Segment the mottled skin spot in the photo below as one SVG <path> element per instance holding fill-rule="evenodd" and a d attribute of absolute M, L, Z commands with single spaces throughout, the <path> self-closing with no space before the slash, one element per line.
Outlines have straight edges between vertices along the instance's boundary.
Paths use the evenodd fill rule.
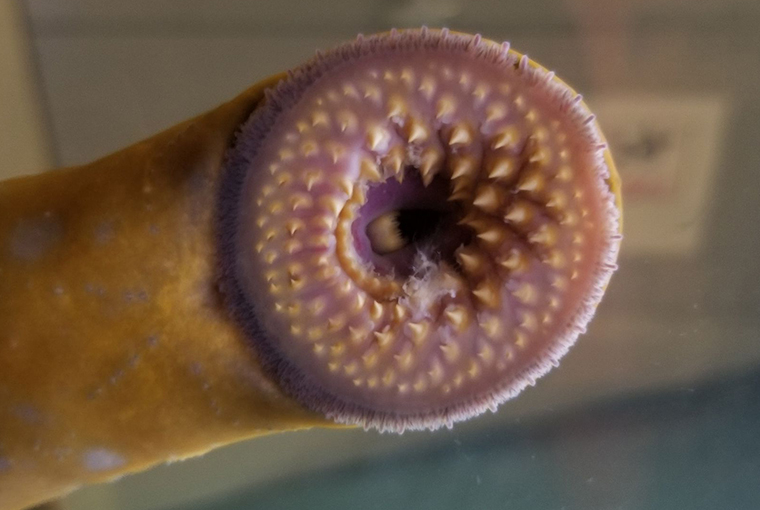
<path fill-rule="evenodd" d="M 19 220 L 9 240 L 9 248 L 13 256 L 32 262 L 41 258 L 60 241 L 63 235 L 63 227 L 58 218 L 50 213 L 46 213 L 40 217 L 34 218 L 26 218 Z"/>
<path fill-rule="evenodd" d="M 86 469 L 93 471 L 107 471 L 119 468 L 127 462 L 120 454 L 104 448 L 95 448 L 85 451 L 82 455 L 82 461 Z"/>

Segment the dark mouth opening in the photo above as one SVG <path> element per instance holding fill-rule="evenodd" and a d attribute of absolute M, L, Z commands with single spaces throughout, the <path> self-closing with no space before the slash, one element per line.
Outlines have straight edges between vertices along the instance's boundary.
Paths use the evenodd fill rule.
<path fill-rule="evenodd" d="M 415 263 L 420 255 L 437 262 L 444 261 L 455 264 L 454 252 L 460 245 L 469 243 L 471 235 L 470 230 L 457 224 L 463 215 L 460 204 L 449 200 L 449 179 L 437 176 L 428 186 L 424 186 L 419 172 L 411 166 L 406 171 L 402 182 L 392 178 L 370 188 L 367 193 L 367 201 L 361 209 L 354 230 L 357 252 L 367 262 L 373 265 L 378 274 L 393 274 L 404 279 L 415 272 Z"/>

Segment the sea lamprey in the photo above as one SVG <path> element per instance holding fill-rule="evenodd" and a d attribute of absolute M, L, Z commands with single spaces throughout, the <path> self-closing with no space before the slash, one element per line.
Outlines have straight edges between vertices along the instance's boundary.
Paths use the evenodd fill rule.
<path fill-rule="evenodd" d="M 552 74 L 508 47 L 476 36 L 423 29 L 362 37 L 321 54 L 285 75 L 267 79 L 227 104 L 91 164 L 0 184 L 0 509 L 15 509 L 64 494 L 78 485 L 109 479 L 162 462 L 197 455 L 219 445 L 265 433 L 318 426 L 356 425 L 387 431 L 439 428 L 496 408 L 556 365 L 590 321 L 613 271 L 621 237 L 619 182 L 600 128 L 578 94 Z"/>

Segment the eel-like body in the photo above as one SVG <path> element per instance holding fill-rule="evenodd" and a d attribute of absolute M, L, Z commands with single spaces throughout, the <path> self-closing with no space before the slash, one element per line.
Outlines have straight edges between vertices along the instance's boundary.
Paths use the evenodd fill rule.
<path fill-rule="evenodd" d="M 420 30 L 364 38 L 316 58 L 292 74 L 268 78 L 222 106 L 91 164 L 0 183 L 0 510 L 13 510 L 58 497 L 83 484 L 104 481 L 160 463 L 198 455 L 220 445 L 274 431 L 357 424 L 384 430 L 439 427 L 496 407 L 555 365 L 590 319 L 614 268 L 620 236 L 620 187 L 614 166 L 594 121 L 569 87 L 516 52 L 477 37 Z M 454 93 L 435 83 L 453 71 L 472 106 L 467 115 Z M 417 228 L 398 212 L 436 223 L 436 229 Z M 451 65 L 437 64 L 440 51 Z"/>

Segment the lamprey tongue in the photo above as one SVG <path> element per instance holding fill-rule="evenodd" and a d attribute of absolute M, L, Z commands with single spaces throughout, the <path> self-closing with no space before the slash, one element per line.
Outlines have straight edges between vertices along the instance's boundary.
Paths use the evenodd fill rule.
<path fill-rule="evenodd" d="M 218 213 L 221 284 L 229 308 L 274 379 L 299 402 L 340 422 L 393 431 L 441 427 L 497 407 L 556 365 L 590 320 L 614 269 L 620 240 L 616 177 L 599 127 L 577 94 L 547 71 L 504 45 L 468 35 L 422 29 L 362 37 L 320 55 L 289 73 L 245 123 L 227 157 Z"/>

